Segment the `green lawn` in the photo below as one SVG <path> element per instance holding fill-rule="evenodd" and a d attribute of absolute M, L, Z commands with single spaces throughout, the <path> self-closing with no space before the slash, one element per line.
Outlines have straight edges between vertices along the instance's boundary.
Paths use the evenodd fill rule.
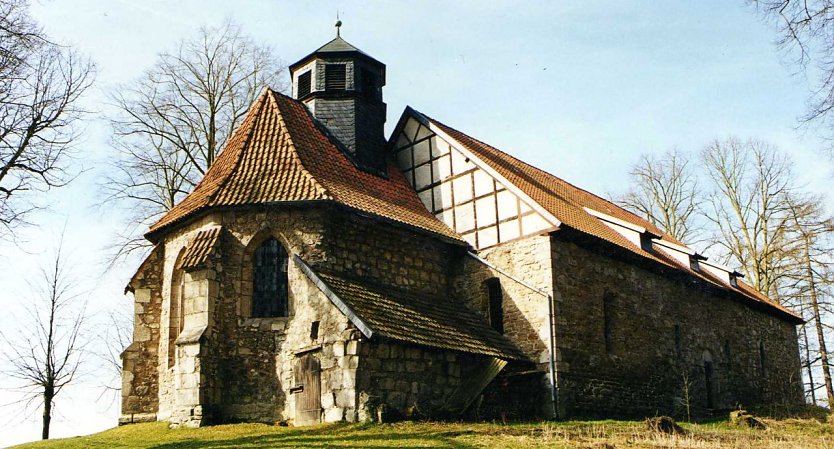
<path fill-rule="evenodd" d="M 690 432 L 685 436 L 675 437 L 652 433 L 643 422 L 623 421 L 577 421 L 553 423 L 523 423 L 506 425 L 485 423 L 417 423 L 407 422 L 391 424 L 335 424 L 298 428 L 251 424 L 222 425 L 193 429 L 169 429 L 165 423 L 135 424 L 112 429 L 94 435 L 26 444 L 17 448 L 146 448 L 170 449 L 193 448 L 450 448 L 563 448 L 610 449 L 627 447 L 646 448 L 791 448 L 834 449 L 834 426 L 811 420 L 785 420 L 781 421 L 767 421 L 770 426 L 768 430 L 741 429 L 724 424 L 682 424 Z"/>

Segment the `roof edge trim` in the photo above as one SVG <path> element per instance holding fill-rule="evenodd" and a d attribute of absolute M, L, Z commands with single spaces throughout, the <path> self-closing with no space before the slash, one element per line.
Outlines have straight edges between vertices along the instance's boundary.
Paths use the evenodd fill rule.
<path fill-rule="evenodd" d="M 359 329 L 366 338 L 371 338 L 374 332 L 367 323 L 366 323 L 343 301 L 329 287 L 297 254 L 293 254 L 293 261 L 316 287 Z"/>

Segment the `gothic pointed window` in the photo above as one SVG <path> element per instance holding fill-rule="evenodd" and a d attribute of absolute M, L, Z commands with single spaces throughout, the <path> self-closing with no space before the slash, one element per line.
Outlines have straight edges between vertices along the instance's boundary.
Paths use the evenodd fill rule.
<path fill-rule="evenodd" d="M 288 259 L 287 252 L 277 239 L 269 238 L 260 245 L 254 252 L 253 263 L 252 317 L 283 317 L 288 316 L 288 277 L 287 273 Z"/>

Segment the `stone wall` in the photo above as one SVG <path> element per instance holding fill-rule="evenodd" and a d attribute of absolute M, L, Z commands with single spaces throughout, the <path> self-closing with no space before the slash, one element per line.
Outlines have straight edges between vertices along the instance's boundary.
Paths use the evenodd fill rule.
<path fill-rule="evenodd" d="M 301 271 L 291 263 L 288 269 L 290 289 L 290 317 L 250 318 L 248 312 L 252 281 L 251 256 L 258 244 L 270 236 L 278 238 L 291 254 L 296 254 L 316 269 L 422 292 L 441 293 L 448 284 L 445 272 L 449 266 L 447 245 L 426 237 L 336 208 L 277 209 L 228 212 L 216 215 L 215 222 L 224 226 L 226 236 L 221 242 L 223 256 L 221 269 L 217 270 L 217 297 L 213 310 L 213 334 L 205 343 L 216 356 L 216 416 L 217 421 L 293 421 L 294 397 L 289 390 L 293 383 L 293 367 L 298 353 L 315 351 L 321 363 L 323 420 L 356 420 L 357 406 L 353 387 L 357 367 L 356 343 L 360 335 L 340 312 L 309 282 Z M 310 326 L 315 321 L 319 322 L 319 337 L 313 342 L 310 338 Z M 185 231 L 190 236 L 198 227 Z M 172 235 L 171 242 L 179 240 Z"/>
<path fill-rule="evenodd" d="M 363 420 L 377 419 L 376 412 L 383 406 L 383 420 L 400 419 L 406 417 L 435 417 L 442 413 L 445 402 L 458 388 L 467 369 L 475 366 L 480 357 L 393 342 L 370 341 L 361 343 L 358 375 L 357 379 L 358 409 L 358 419 Z"/>
<path fill-rule="evenodd" d="M 133 290 L 134 312 L 133 341 L 122 355 L 122 414 L 119 420 L 120 424 L 135 422 L 156 420 L 159 403 L 158 390 L 157 358 L 160 335 L 162 296 L 160 286 L 163 276 L 161 268 L 164 257 L 164 246 L 157 246 L 143 263 L 129 286 Z"/>
<path fill-rule="evenodd" d="M 416 233 L 401 226 L 384 223 L 374 219 L 334 210 L 327 222 L 327 231 L 322 245 L 327 254 L 327 259 L 311 265 L 317 268 L 341 273 L 375 283 L 391 286 L 410 291 L 434 295 L 446 295 L 449 287 L 449 274 L 452 270 L 454 249 L 449 244 L 440 242 L 436 238 Z"/>
<path fill-rule="evenodd" d="M 713 409 L 801 401 L 798 350 L 794 326 L 771 315 L 752 309 L 736 299 L 686 280 L 673 279 L 640 262 L 606 254 L 605 248 L 581 246 L 563 239 L 555 232 L 551 246 L 557 294 L 557 354 L 562 407 L 569 416 L 639 416 L 683 413 L 684 385 L 688 385 L 692 412 L 703 415 L 707 408 L 707 377 L 704 364 L 711 361 L 713 373 L 710 380 Z M 762 372 L 760 342 L 764 351 L 766 372 Z"/>
<path fill-rule="evenodd" d="M 552 294 L 553 280 L 550 253 L 550 236 L 540 235 L 502 244 L 481 252 L 479 256 L 502 271 L 540 291 L 540 293 L 489 268 L 479 261 L 465 255 L 459 256 L 452 288 L 455 296 L 466 303 L 474 310 L 481 312 L 486 320 L 489 316 L 488 294 L 484 284 L 488 278 L 499 278 L 502 288 L 504 320 L 504 333 L 535 362 L 540 375 L 511 378 L 510 382 L 534 382 L 541 390 L 538 414 L 545 417 L 553 415 L 549 392 L 549 379 L 546 374 L 549 370 L 549 315 L 548 299 L 541 293 Z"/>

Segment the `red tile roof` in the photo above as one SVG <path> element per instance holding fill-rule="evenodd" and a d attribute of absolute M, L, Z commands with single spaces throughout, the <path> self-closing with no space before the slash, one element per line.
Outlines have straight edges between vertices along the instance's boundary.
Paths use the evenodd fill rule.
<path fill-rule="evenodd" d="M 662 237 L 662 239 L 679 245 L 684 245 L 645 219 L 622 208 L 613 203 L 569 183 L 549 173 L 528 164 L 487 144 L 416 111 L 411 110 L 420 119 L 427 120 L 456 141 L 509 181 L 562 222 L 562 225 L 603 240 L 643 257 L 674 269 L 682 271 L 722 288 L 740 293 L 744 298 L 787 315 L 795 321 L 802 319 L 780 304 L 771 300 L 750 286 L 740 281 L 737 288 L 731 288 L 710 273 L 703 271 L 696 272 L 689 266 L 684 266 L 676 259 L 659 250 L 650 252 L 633 243 L 586 211 L 585 208 L 592 209 L 644 228 L 651 233 Z"/>
<path fill-rule="evenodd" d="M 147 237 L 156 238 L 172 226 L 213 207 L 306 201 L 329 201 L 396 222 L 421 229 L 455 242 L 462 242 L 459 236 L 432 215 L 423 205 L 394 163 L 390 160 L 388 180 L 357 168 L 322 131 L 306 107 L 300 102 L 271 90 L 266 89 L 254 103 L 240 126 L 233 134 L 224 150 L 208 170 L 203 179 L 191 193 L 151 227 Z"/>
<path fill-rule="evenodd" d="M 208 229 L 199 231 L 195 237 L 188 243 L 187 248 L 179 264 L 178 268 L 188 271 L 202 266 L 206 261 L 214 249 L 219 239 L 222 229 L 219 225 Z"/>

